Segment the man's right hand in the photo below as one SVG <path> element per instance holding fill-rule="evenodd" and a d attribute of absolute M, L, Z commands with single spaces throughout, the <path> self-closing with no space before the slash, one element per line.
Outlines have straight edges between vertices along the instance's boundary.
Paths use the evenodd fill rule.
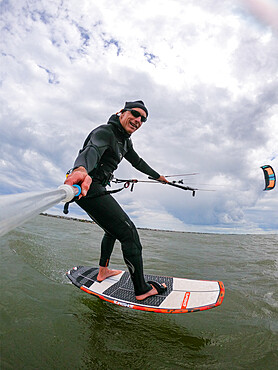
<path fill-rule="evenodd" d="M 73 185 L 77 184 L 81 186 L 81 193 L 78 199 L 79 199 L 83 196 L 87 196 L 86 195 L 90 187 L 92 180 L 91 178 L 84 167 L 78 167 L 67 177 L 64 183 L 65 184 L 69 185 Z"/>

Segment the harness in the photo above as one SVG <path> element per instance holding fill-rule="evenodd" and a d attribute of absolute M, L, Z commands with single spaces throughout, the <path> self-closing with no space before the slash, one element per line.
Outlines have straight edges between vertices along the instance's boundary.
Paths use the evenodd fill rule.
<path fill-rule="evenodd" d="M 89 198 L 96 198 L 107 195 L 117 193 L 125 189 L 129 188 L 130 184 L 131 184 L 130 192 L 131 190 L 131 193 L 134 189 L 134 184 L 139 182 L 138 181 L 137 179 L 132 179 L 126 180 L 114 178 L 113 174 L 110 174 L 109 179 L 108 178 L 100 184 L 104 186 L 110 185 L 110 182 L 119 183 L 124 183 L 124 185 L 120 188 L 112 190 L 107 190 L 98 194 L 86 196 Z M 69 207 L 70 203 L 75 202 L 75 199 L 73 199 L 69 202 L 64 203 L 63 213 L 68 215 L 69 211 Z"/>

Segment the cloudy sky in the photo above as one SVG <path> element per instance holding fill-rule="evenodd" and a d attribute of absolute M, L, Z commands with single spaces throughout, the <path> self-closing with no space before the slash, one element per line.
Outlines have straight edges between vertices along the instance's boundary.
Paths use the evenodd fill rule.
<path fill-rule="evenodd" d="M 260 166 L 269 164 L 278 172 L 278 0 L 119 0 L 1 0 L 1 145 L 0 165 L 1 177 L 0 194 L 9 194 L 37 190 L 54 189 L 64 181 L 65 172 L 72 167 L 76 155 L 88 133 L 98 125 L 106 122 L 109 116 L 122 108 L 125 101 L 143 99 L 149 110 L 149 119 L 133 137 L 134 148 L 155 170 L 164 175 L 195 173 L 199 175 L 184 177 L 184 183 L 201 189 L 193 199 L 191 193 L 158 184 L 136 184 L 134 192 L 126 190 L 115 196 L 134 221 L 136 226 L 185 231 L 242 233 L 278 232 L 278 188 L 264 193 L 264 177 Z M 115 174 L 119 178 L 146 178 L 123 160 Z M 70 217 L 85 217 L 75 204 L 71 209 Z M 61 207 L 53 207 L 48 213 L 61 214 Z"/>

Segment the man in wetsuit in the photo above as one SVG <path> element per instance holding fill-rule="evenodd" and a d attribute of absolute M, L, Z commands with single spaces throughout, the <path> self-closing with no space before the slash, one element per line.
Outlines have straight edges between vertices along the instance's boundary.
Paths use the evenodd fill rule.
<path fill-rule="evenodd" d="M 142 123 L 146 121 L 148 116 L 148 111 L 142 101 L 126 102 L 124 107 L 119 113 L 111 115 L 107 124 L 99 126 L 90 133 L 85 141 L 84 145 L 75 161 L 74 166 L 64 184 L 81 184 L 82 193 L 77 202 L 80 207 L 85 210 L 88 214 L 105 232 L 101 245 L 100 267 L 97 280 L 101 281 L 108 277 L 121 273 L 121 271 L 108 268 L 110 258 L 116 239 L 120 241 L 125 262 L 128 267 L 134 287 L 136 299 L 141 300 L 164 291 L 166 287 L 154 282 L 149 283 L 145 281 L 143 273 L 142 248 L 136 227 L 114 198 L 107 192 L 106 187 L 111 179 L 114 172 L 123 158 L 127 160 L 138 170 L 162 182 L 167 182 L 166 178 L 155 171 L 135 152 L 130 136 L 141 127 Z"/>

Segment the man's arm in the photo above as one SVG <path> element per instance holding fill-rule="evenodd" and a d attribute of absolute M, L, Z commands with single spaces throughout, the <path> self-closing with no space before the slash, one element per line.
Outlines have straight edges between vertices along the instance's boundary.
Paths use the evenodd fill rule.
<path fill-rule="evenodd" d="M 92 131 L 89 135 L 85 141 L 83 148 L 80 150 L 78 155 L 74 163 L 74 168 L 82 167 L 89 173 L 95 168 L 101 157 L 108 148 L 110 147 L 112 138 L 112 133 L 108 126 L 109 125 L 101 125 Z"/>
<path fill-rule="evenodd" d="M 81 186 L 81 195 L 78 197 L 86 196 L 92 182 L 91 178 L 88 174 L 95 168 L 99 160 L 107 148 L 109 147 L 111 139 L 111 131 L 107 129 L 107 125 L 102 125 L 97 128 L 91 132 L 85 141 L 83 148 L 79 152 L 79 154 L 75 161 L 74 165 L 74 169 L 65 181 L 65 184 L 71 185 L 78 184 Z"/>
<path fill-rule="evenodd" d="M 132 146 L 131 146 L 129 151 L 126 153 L 125 157 L 132 165 L 134 167 L 141 172 L 146 174 L 157 180 L 166 183 L 169 181 L 162 175 L 160 175 L 154 170 L 141 158 L 139 156 L 135 151 Z"/>

